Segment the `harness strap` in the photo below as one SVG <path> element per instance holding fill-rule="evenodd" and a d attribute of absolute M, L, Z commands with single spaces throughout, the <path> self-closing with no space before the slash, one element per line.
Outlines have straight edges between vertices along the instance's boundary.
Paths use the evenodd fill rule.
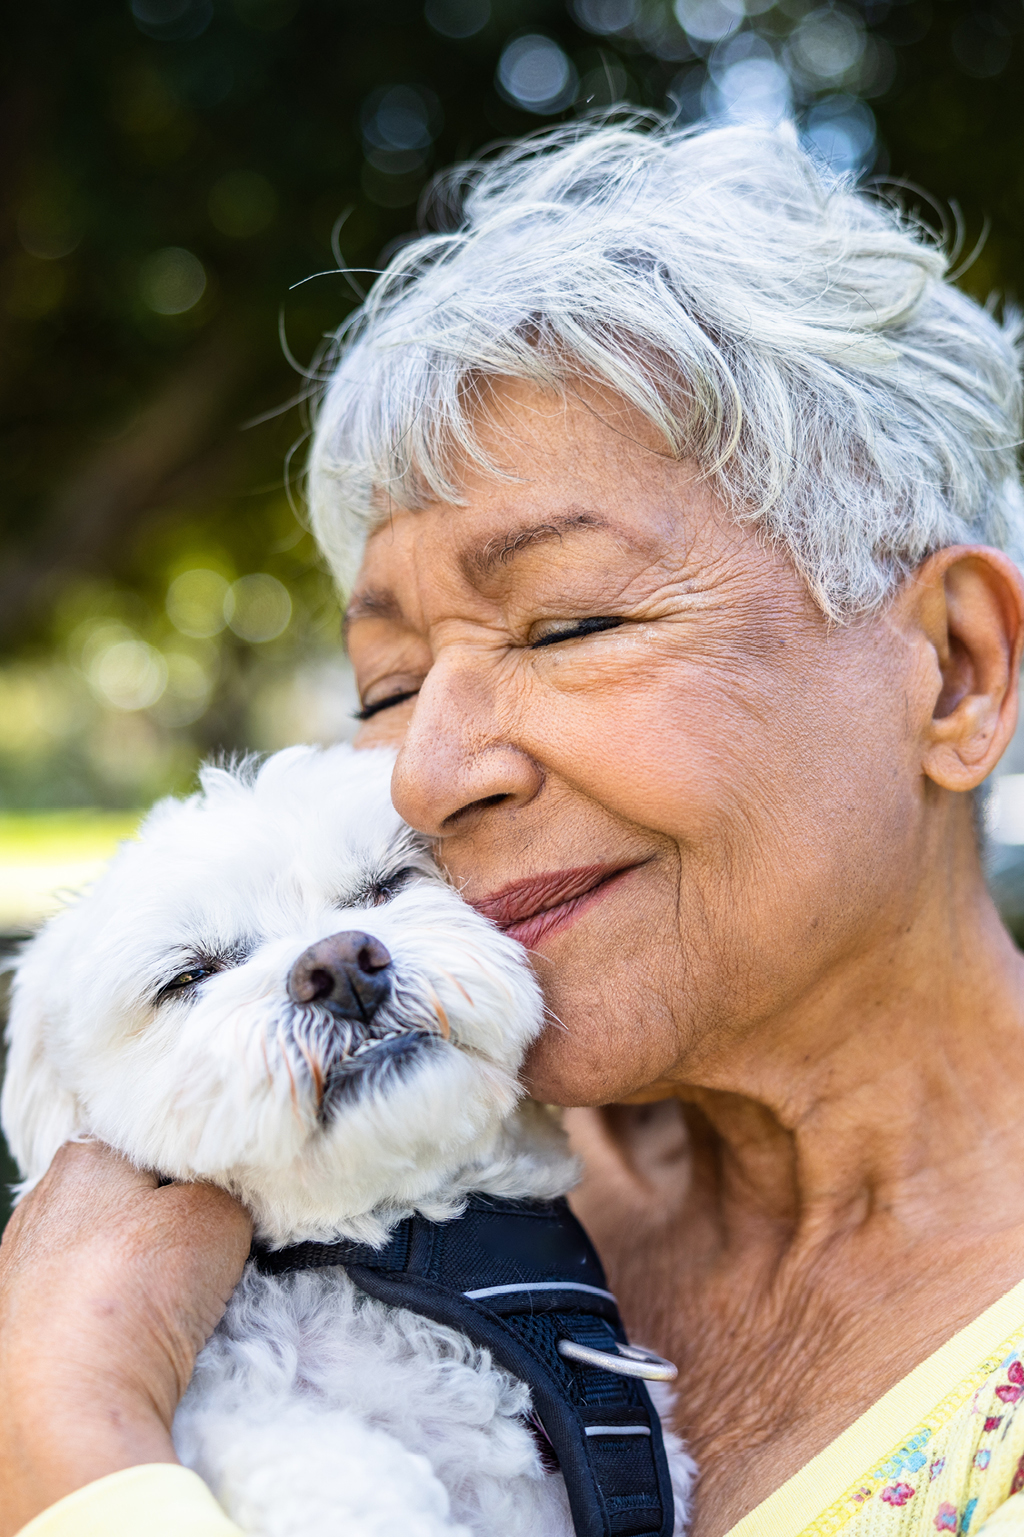
<path fill-rule="evenodd" d="M 342 1264 L 360 1290 L 384 1303 L 409 1309 L 459 1331 L 532 1389 L 533 1409 L 563 1474 L 577 1537 L 672 1537 L 674 1517 L 672 1492 L 660 1421 L 643 1382 L 559 1353 L 562 1341 L 615 1357 L 628 1340 L 596 1252 L 564 1200 L 549 1202 L 516 1201 L 472 1195 L 462 1216 L 438 1224 L 415 1214 L 399 1223 L 381 1250 L 346 1240 L 326 1244 L 309 1242 L 273 1252 L 254 1245 L 253 1260 L 266 1275 Z"/>

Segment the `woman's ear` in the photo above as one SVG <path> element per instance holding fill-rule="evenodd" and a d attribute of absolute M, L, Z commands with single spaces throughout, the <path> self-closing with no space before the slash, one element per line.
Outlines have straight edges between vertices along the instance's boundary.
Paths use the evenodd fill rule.
<path fill-rule="evenodd" d="M 1018 702 L 1017 686 L 1024 632 L 1024 582 L 1016 565 L 1002 552 L 986 546 L 952 546 L 937 552 L 918 567 L 907 594 L 935 661 L 935 699 L 925 731 L 921 763 L 923 773 L 940 787 L 955 791 L 971 790 L 987 778 L 1008 744 L 1017 722 Z"/>

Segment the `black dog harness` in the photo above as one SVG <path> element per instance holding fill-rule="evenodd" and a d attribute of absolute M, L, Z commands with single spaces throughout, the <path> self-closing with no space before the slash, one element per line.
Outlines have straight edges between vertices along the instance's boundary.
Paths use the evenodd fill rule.
<path fill-rule="evenodd" d="M 253 1258 L 259 1271 L 270 1275 L 342 1264 L 361 1291 L 386 1304 L 406 1308 L 458 1330 L 531 1388 L 536 1421 L 563 1474 L 577 1537 L 673 1537 L 673 1497 L 659 1419 L 642 1378 L 667 1380 L 676 1374 L 669 1363 L 628 1345 L 617 1306 L 594 1248 L 564 1201 L 536 1202 L 472 1196 L 462 1217 L 437 1223 L 416 1215 L 400 1222 L 382 1249 L 344 1240 L 331 1243 L 306 1242 L 274 1252 L 254 1245 Z"/>

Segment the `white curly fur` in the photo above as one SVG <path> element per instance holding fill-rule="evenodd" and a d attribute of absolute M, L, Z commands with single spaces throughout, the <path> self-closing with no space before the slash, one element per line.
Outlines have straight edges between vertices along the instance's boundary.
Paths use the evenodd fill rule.
<path fill-rule="evenodd" d="M 469 1191 L 545 1199 L 569 1189 L 575 1171 L 554 1118 L 521 1096 L 516 1074 L 544 1019 L 539 991 L 522 949 L 460 900 L 390 804 L 390 753 L 292 748 L 255 769 L 204 769 L 200 795 L 158 805 L 89 893 L 49 923 L 26 948 L 16 968 L 2 1111 L 4 1130 L 30 1189 L 63 1141 L 80 1133 L 99 1136 L 139 1164 L 177 1179 L 207 1178 L 237 1194 L 253 1213 L 258 1236 L 273 1245 L 342 1236 L 379 1244 L 398 1220 L 416 1210 L 438 1221 L 456 1215 Z M 249 1268 L 198 1365 L 173 1427 L 180 1457 L 203 1477 L 250 1537 L 493 1537 L 569 1537 L 572 1527 L 562 1476 L 545 1471 L 528 1426 L 529 1390 L 454 1331 L 364 1297 L 340 1268 L 268 1278 Z M 350 1028 L 319 1005 L 293 1003 L 286 986 L 294 961 L 317 940 L 354 929 L 374 935 L 392 956 L 393 988 L 373 1024 L 414 1044 L 402 1068 L 374 1067 L 356 1091 L 331 1100 L 331 1075 L 350 1071 L 358 1045 Z M 676 1437 L 667 1437 L 682 1532 L 693 1467 Z M 189 988 L 167 990 L 174 977 L 204 965 L 210 973 Z"/>

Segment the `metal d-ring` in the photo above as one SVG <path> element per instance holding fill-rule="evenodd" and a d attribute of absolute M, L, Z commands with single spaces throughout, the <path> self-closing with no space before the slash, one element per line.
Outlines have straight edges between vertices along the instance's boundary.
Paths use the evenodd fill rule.
<path fill-rule="evenodd" d="M 557 1345 L 558 1353 L 563 1357 L 622 1376 L 653 1381 L 673 1381 L 678 1374 L 678 1368 L 672 1363 L 650 1351 L 637 1346 L 617 1344 L 618 1355 L 583 1345 L 563 1338 Z"/>

